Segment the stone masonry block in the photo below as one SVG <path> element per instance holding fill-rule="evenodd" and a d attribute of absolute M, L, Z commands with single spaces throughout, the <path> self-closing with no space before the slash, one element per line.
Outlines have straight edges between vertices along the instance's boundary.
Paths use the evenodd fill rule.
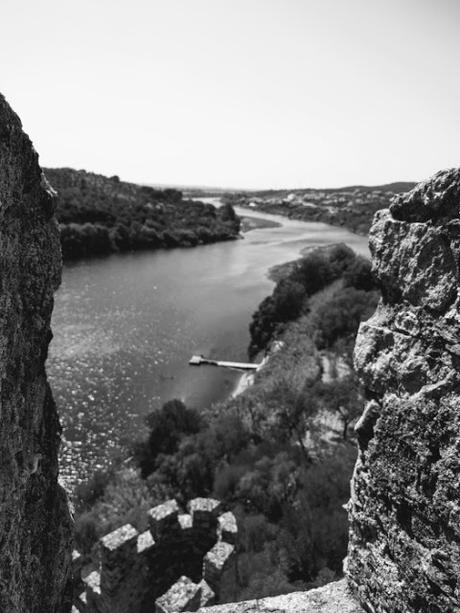
<path fill-rule="evenodd" d="M 88 609 L 91 613 L 104 613 L 102 598 L 101 587 L 101 579 L 99 571 L 94 571 L 85 577 L 84 582 L 86 586 L 86 602 Z"/>
<path fill-rule="evenodd" d="M 200 607 L 205 607 L 214 604 L 216 598 L 216 594 L 204 579 L 198 584 L 201 588 Z"/>
<path fill-rule="evenodd" d="M 148 516 L 150 531 L 155 541 L 160 540 L 163 536 L 171 533 L 175 530 L 179 530 L 180 528 L 178 518 L 179 508 L 176 500 L 172 499 L 160 505 L 155 506 L 148 511 Z"/>
<path fill-rule="evenodd" d="M 232 512 L 226 512 L 218 517 L 218 539 L 234 545 L 236 542 L 238 531 L 236 519 Z"/>
<path fill-rule="evenodd" d="M 148 530 L 139 535 L 137 539 L 137 552 L 139 555 L 146 554 L 151 551 L 152 547 L 154 547 L 155 543 L 150 531 Z"/>
<path fill-rule="evenodd" d="M 192 528 L 192 518 L 190 514 L 180 514 L 178 517 L 179 523 L 182 531 L 185 532 L 190 531 Z"/>
<path fill-rule="evenodd" d="M 156 600 L 156 613 L 180 613 L 184 611 L 196 611 L 200 606 L 201 598 L 201 586 L 195 583 L 185 576 L 181 576 L 176 582 L 166 593 Z"/>
<path fill-rule="evenodd" d="M 195 498 L 189 502 L 188 507 L 190 513 L 192 517 L 193 527 L 196 528 L 203 528 L 214 525 L 221 510 L 221 503 L 217 500 L 209 498 Z"/>
<path fill-rule="evenodd" d="M 226 542 L 220 541 L 205 555 L 203 566 L 203 577 L 213 590 L 217 591 L 217 590 L 221 575 L 234 552 L 234 546 Z"/>

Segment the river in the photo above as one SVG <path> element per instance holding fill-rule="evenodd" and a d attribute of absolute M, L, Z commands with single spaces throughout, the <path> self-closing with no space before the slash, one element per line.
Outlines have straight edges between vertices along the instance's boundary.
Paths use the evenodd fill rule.
<path fill-rule="evenodd" d="M 170 398 L 182 398 L 187 405 L 200 409 L 227 398 L 238 383 L 239 373 L 210 367 L 189 367 L 188 361 L 192 354 L 201 353 L 214 358 L 245 361 L 249 340 L 248 327 L 252 314 L 261 300 L 271 292 L 272 283 L 267 276 L 269 267 L 297 258 L 301 248 L 337 242 L 345 242 L 362 254 L 368 255 L 367 239 L 322 223 L 309 223 L 237 208 L 238 214 L 277 221 L 279 226 L 252 230 L 244 235 L 244 239 L 193 248 L 131 253 L 75 262 L 64 266 L 62 285 L 56 295 L 52 324 L 54 335 L 50 348 L 47 368 L 63 426 L 63 443 L 61 453 L 61 475 L 69 487 L 105 464 L 112 454 L 134 438 L 144 434 L 143 417 Z"/>

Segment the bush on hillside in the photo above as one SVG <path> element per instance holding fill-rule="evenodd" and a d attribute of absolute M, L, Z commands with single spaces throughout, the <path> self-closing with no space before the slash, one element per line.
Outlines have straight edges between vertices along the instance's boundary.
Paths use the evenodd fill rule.
<path fill-rule="evenodd" d="M 143 477 L 147 477 L 155 468 L 156 459 L 160 454 L 169 455 L 177 451 L 180 441 L 187 435 L 196 433 L 200 431 L 202 424 L 200 416 L 194 409 L 188 409 L 182 401 L 175 399 L 165 403 L 162 408 L 149 414 L 146 418 L 146 422 L 150 430 L 147 440 L 137 442 L 134 447 L 133 454 L 135 460 L 139 466 Z"/>
<path fill-rule="evenodd" d="M 263 300 L 254 314 L 249 328 L 251 340 L 248 352 L 250 359 L 256 356 L 261 350 L 265 349 L 284 323 L 297 319 L 301 313 L 308 311 L 308 298 L 324 288 L 332 282 L 342 277 L 346 285 L 357 287 L 367 291 L 367 287 L 374 288 L 369 264 L 349 247 L 343 244 L 339 244 L 331 247 L 312 251 L 298 261 L 289 274 L 278 281 L 271 295 Z"/>
<path fill-rule="evenodd" d="M 370 317 L 375 310 L 379 297 L 377 292 L 368 292 L 350 287 L 345 287 L 328 302 L 319 308 L 316 314 L 316 330 L 314 336 L 315 343 L 319 349 L 331 348 L 338 339 L 355 338 L 360 322 Z"/>

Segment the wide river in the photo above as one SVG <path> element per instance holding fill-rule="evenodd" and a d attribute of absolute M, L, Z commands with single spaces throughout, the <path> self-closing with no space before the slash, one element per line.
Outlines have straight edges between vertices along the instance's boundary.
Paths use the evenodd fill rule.
<path fill-rule="evenodd" d="M 61 475 L 70 486 L 104 465 L 114 452 L 123 448 L 126 443 L 144 434 L 143 417 L 170 398 L 181 398 L 188 405 L 199 409 L 224 399 L 234 390 L 239 378 L 238 373 L 211 367 L 189 367 L 188 361 L 192 354 L 204 354 L 213 358 L 247 361 L 248 328 L 252 314 L 262 299 L 271 292 L 272 283 L 266 275 L 270 267 L 296 258 L 302 248 L 336 242 L 345 242 L 362 254 L 368 255 L 367 239 L 322 223 L 308 223 L 236 208 L 238 213 L 280 222 L 280 227 L 259 228 L 246 233 L 244 239 L 194 248 L 132 253 L 82 261 L 64 266 L 62 285 L 57 293 L 52 323 L 54 335 L 47 364 L 49 376 L 63 424 L 63 443 L 61 453 Z"/>

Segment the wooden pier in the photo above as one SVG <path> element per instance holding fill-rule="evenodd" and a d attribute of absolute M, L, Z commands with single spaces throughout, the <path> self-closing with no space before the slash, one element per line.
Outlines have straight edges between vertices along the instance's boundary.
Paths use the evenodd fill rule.
<path fill-rule="evenodd" d="M 234 370 L 245 371 L 255 371 L 262 365 L 260 364 L 239 362 L 226 361 L 214 360 L 201 355 L 194 355 L 189 361 L 190 365 L 200 366 L 201 365 L 208 365 L 220 367 L 229 368 Z"/>

